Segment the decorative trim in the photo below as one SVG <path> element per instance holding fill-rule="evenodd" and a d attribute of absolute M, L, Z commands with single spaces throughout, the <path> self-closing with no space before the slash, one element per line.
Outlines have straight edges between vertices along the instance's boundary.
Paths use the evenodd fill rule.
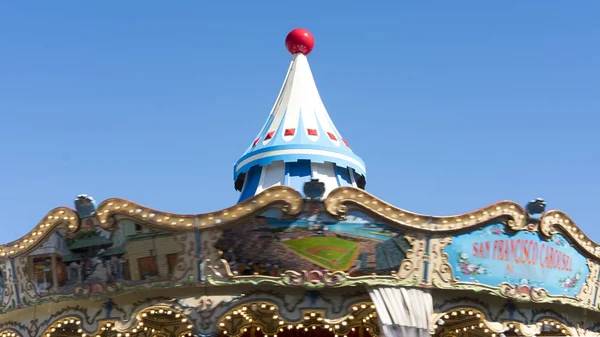
<path fill-rule="evenodd" d="M 465 290 L 472 291 L 476 293 L 483 293 L 498 296 L 521 303 L 527 302 L 536 303 L 556 303 L 564 305 L 569 305 L 575 307 L 586 308 L 591 310 L 598 311 L 598 308 L 589 306 L 587 302 L 579 300 L 579 298 L 562 295 L 549 295 L 545 289 L 526 286 L 521 286 L 504 282 L 497 286 L 493 286 L 474 283 L 468 283 L 454 282 L 442 286 L 435 284 L 439 289 L 454 290 Z"/>
<path fill-rule="evenodd" d="M 524 230 L 538 230 L 544 237 L 549 238 L 555 233 L 564 233 L 568 236 L 584 251 L 591 256 L 600 257 L 600 245 L 589 238 L 564 212 L 555 210 L 544 213 L 540 220 L 539 230 L 537 225 L 529 222 L 526 211 L 517 203 L 510 201 L 501 201 L 472 212 L 451 216 L 431 216 L 410 212 L 396 207 L 364 191 L 354 187 L 344 186 L 331 191 L 325 201 L 326 210 L 335 217 L 343 219 L 351 209 L 356 209 L 395 225 L 399 228 L 426 231 L 436 233 L 450 233 L 474 229 L 485 223 L 507 219 L 505 223 L 513 230 L 517 231 Z"/>
<path fill-rule="evenodd" d="M 496 310 L 492 313 L 488 304 L 471 298 L 460 297 L 446 301 L 436 306 L 437 313 L 432 316 L 430 333 L 442 336 L 454 336 L 462 331 L 481 330 L 487 329 L 487 331 L 479 331 L 487 335 L 494 333 L 498 334 L 512 331 L 518 335 L 531 337 L 540 333 L 543 326 L 547 324 L 552 326 L 557 335 L 574 336 L 599 336 L 588 328 L 582 327 L 583 322 L 571 322 L 562 314 L 549 310 L 518 310 L 519 318 L 514 317 L 516 307 L 510 308 L 494 306 Z M 456 322 L 456 318 L 461 316 L 465 318 Z M 453 321 L 454 325 L 448 326 L 448 321 Z"/>
<path fill-rule="evenodd" d="M 551 237 L 554 233 L 564 233 L 569 237 L 581 248 L 591 255 L 600 258 L 600 245 L 589 238 L 572 220 L 568 215 L 561 211 L 555 210 L 545 212 L 540 221 L 540 233 L 547 237 Z"/>
<path fill-rule="evenodd" d="M 11 328 L 0 328 L 0 336 L 5 337 L 23 337 L 23 335 L 18 331 Z"/>
<path fill-rule="evenodd" d="M 591 259 L 587 259 L 587 265 L 590 271 L 580 291 L 575 297 L 584 305 L 593 310 L 595 310 L 598 308 L 594 308 L 594 303 L 596 302 L 594 296 L 596 296 L 596 291 L 598 284 L 598 276 L 600 268 L 600 265 L 599 265 Z"/>
<path fill-rule="evenodd" d="M 188 214 L 188 215 L 168 213 L 148 208 L 124 199 L 112 198 L 103 202 L 98 206 L 97 215 L 101 227 L 111 231 L 116 229 L 117 218 L 127 218 L 136 221 L 141 221 L 146 225 L 162 230 L 173 231 L 193 231 L 195 222 L 201 230 L 219 227 L 224 228 L 243 221 L 260 214 L 269 208 L 280 207 L 283 213 L 290 216 L 299 214 L 303 207 L 303 200 L 300 194 L 292 188 L 284 186 L 274 186 L 232 207 L 214 212 L 202 214 Z"/>
<path fill-rule="evenodd" d="M 463 307 L 438 313 L 431 316 L 432 321 L 430 325 L 430 334 L 434 335 L 449 336 L 453 336 L 460 332 L 461 329 L 466 328 L 466 332 L 472 326 L 480 330 L 487 329 L 487 331 L 476 331 L 479 333 L 489 334 L 494 333 L 498 334 L 503 332 L 505 330 L 502 323 L 495 322 L 489 319 L 482 311 L 468 307 Z M 446 320 L 461 316 L 467 317 L 463 321 L 455 323 L 451 328 L 459 330 L 451 330 L 449 326 L 446 325 Z"/>
<path fill-rule="evenodd" d="M 362 175 L 366 175 L 366 168 L 359 158 L 354 156 L 352 152 L 348 154 L 342 154 L 338 152 L 323 149 L 319 146 L 316 148 L 311 148 L 305 145 L 301 145 L 297 148 L 290 148 L 290 146 L 279 146 L 253 151 L 249 156 L 240 158 L 234 169 L 234 175 L 236 178 L 239 174 L 247 172 L 253 166 L 258 165 L 265 166 L 277 160 L 282 160 L 286 162 L 296 161 L 299 159 L 305 159 L 321 163 L 330 162 L 332 158 L 337 159 L 338 166 L 348 166 L 353 168 Z"/>
<path fill-rule="evenodd" d="M 78 230 L 79 226 L 79 218 L 77 213 L 70 208 L 64 207 L 58 207 L 49 212 L 38 224 L 36 227 L 27 234 L 19 239 L 0 246 L 0 257 L 5 257 L 14 258 L 30 252 L 37 248 L 48 237 L 59 228 L 63 228 L 72 233 Z"/>
<path fill-rule="evenodd" d="M 207 259 L 206 282 L 211 285 L 239 285 L 243 284 L 256 285 L 272 285 L 302 287 L 308 289 L 317 289 L 364 285 L 410 286 L 417 286 L 420 284 L 418 277 L 402 279 L 396 274 L 387 276 L 374 274 L 373 275 L 353 277 L 342 271 L 326 272 L 316 270 L 308 271 L 296 271 L 290 270 L 283 272 L 282 276 L 246 275 L 235 275 L 231 270 L 229 265 L 226 260 L 220 259 L 213 264 Z"/>
<path fill-rule="evenodd" d="M 448 237 L 438 238 L 440 237 L 430 239 L 430 253 L 429 260 L 431 264 L 430 270 L 431 269 L 429 282 L 434 286 L 440 288 L 451 288 L 457 283 L 453 275 L 453 269 L 448 260 L 448 254 L 444 252 L 444 248 L 452 242 L 452 237 Z"/>
<path fill-rule="evenodd" d="M 403 236 L 412 247 L 406 251 L 406 258 L 401 261 L 398 272 L 394 275 L 401 281 L 408 282 L 412 285 L 421 284 L 424 275 L 424 271 L 421 267 L 423 264 L 423 260 L 427 257 L 426 246 L 426 238 L 422 235 L 415 233 L 416 235 L 411 236 L 407 235 Z"/>
<path fill-rule="evenodd" d="M 340 219 L 344 218 L 350 210 L 355 209 L 366 212 L 371 215 L 404 229 L 413 229 L 432 232 L 449 232 L 465 230 L 502 217 L 507 217 L 512 220 L 511 227 L 516 230 L 526 227 L 526 214 L 522 207 L 516 203 L 509 201 L 504 201 L 496 203 L 473 212 L 452 216 L 431 216 L 410 212 L 396 207 L 360 189 L 348 186 L 344 186 L 333 190 L 328 196 L 325 201 L 326 210 L 332 215 Z"/>

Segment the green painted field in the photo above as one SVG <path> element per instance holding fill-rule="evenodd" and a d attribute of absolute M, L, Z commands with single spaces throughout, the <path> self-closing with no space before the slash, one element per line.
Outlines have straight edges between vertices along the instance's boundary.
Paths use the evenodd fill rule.
<path fill-rule="evenodd" d="M 285 241 L 282 243 L 296 253 L 301 256 L 322 267 L 332 270 L 340 270 L 345 271 L 351 268 L 358 255 L 359 249 L 358 243 L 337 238 L 327 237 L 311 237 L 307 238 Z"/>

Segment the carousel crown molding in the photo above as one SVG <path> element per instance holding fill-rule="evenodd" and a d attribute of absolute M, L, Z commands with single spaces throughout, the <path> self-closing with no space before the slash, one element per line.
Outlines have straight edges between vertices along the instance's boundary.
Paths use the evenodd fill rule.
<path fill-rule="evenodd" d="M 97 219 L 101 228 L 110 231 L 114 231 L 119 220 L 130 219 L 157 229 L 172 231 L 191 231 L 197 228 L 201 230 L 231 227 L 272 208 L 280 209 L 286 216 L 292 217 L 301 213 L 304 209 L 305 200 L 295 188 L 284 186 L 274 186 L 238 204 L 218 211 L 200 214 L 179 214 L 166 212 L 147 207 L 125 199 L 111 198 L 102 202 L 96 210 L 82 214 L 68 207 L 59 207 L 52 210 L 28 234 L 14 241 L 0 246 L 0 257 L 17 257 L 33 250 L 49 235 L 58 229 L 63 228 L 74 234 L 80 227 L 80 218 L 93 217 Z M 530 214 L 520 205 L 511 201 L 501 201 L 468 213 L 448 216 L 437 216 L 414 213 L 392 205 L 360 189 L 348 186 L 333 189 L 323 202 L 327 213 L 343 221 L 350 210 L 359 210 L 401 228 L 424 232 L 445 234 L 468 231 L 494 221 L 504 221 L 509 228 L 515 231 L 525 230 L 538 232 L 547 238 L 556 233 L 566 234 L 574 243 L 592 257 L 600 258 L 600 245 L 588 237 L 565 212 L 557 210 L 550 210 L 535 218 L 536 214 Z"/>

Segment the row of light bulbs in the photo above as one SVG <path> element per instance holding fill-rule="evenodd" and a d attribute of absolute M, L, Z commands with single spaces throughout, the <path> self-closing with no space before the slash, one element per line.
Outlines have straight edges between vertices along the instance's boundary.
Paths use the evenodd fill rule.
<path fill-rule="evenodd" d="M 158 314 L 163 315 L 161 314 L 169 315 L 173 315 L 174 313 L 175 318 L 180 318 L 181 316 L 181 314 L 179 313 L 175 313 L 171 310 L 160 309 L 154 310 L 154 309 L 149 311 L 149 314 L 152 315 Z M 146 317 L 148 316 L 148 312 L 144 312 L 143 314 L 142 312 L 142 317 Z M 184 322 L 188 319 L 183 318 L 185 319 L 181 322 Z"/>
<path fill-rule="evenodd" d="M 329 325 L 324 325 L 324 328 L 329 330 L 327 331 L 333 331 L 333 327 L 332 329 Z M 276 334 L 272 335 L 265 335 L 265 337 L 279 337 L 277 336 L 279 335 Z M 255 327 L 256 332 L 257 331 L 261 331 L 261 327 L 257 326 L 259 327 Z M 288 325 L 288 330 L 289 330 L 293 329 L 293 325 Z M 300 323 L 297 327 L 299 329 L 303 328 L 301 324 Z M 249 328 L 245 328 L 244 327 L 243 332 L 247 332 Z M 314 330 L 316 330 L 317 326 L 314 326 L 310 327 Z M 366 331 L 370 331 L 370 327 L 366 327 L 365 329 Z M 341 335 L 335 334 L 334 337 L 342 337 Z M 304 330 L 305 332 L 309 331 L 309 329 L 305 327 Z M 279 331 L 282 332 L 284 331 L 284 328 L 280 328 Z M 352 329 L 351 327 L 351 331 L 357 330 L 353 327 Z M 228 332 L 224 330 L 224 334 L 228 334 Z M 343 337 L 348 337 L 347 335 L 343 335 Z"/>
<path fill-rule="evenodd" d="M 481 313 L 476 313 L 471 310 L 460 310 L 458 311 L 454 311 L 449 314 L 445 314 L 443 317 L 444 319 L 448 319 L 452 316 L 465 315 L 473 316 L 474 314 L 477 318 L 481 318 Z M 554 322 L 545 320 L 545 321 L 535 323 L 540 328 L 545 325 L 549 325 L 554 328 L 561 331 L 564 335 L 567 332 L 564 326 Z M 484 329 L 484 324 L 485 323 L 481 322 L 476 325 L 472 325 L 469 327 L 464 327 L 456 329 L 455 328 L 455 332 L 458 333 L 462 331 L 473 330 L 477 328 L 482 329 L 484 333 L 489 333 L 490 330 L 486 327 Z M 508 326 L 510 330 L 514 331 L 515 333 L 519 333 L 519 329 L 513 324 L 511 322 Z M 444 325 L 445 321 L 441 318 L 436 322 L 438 326 L 439 325 Z M 497 337 L 506 337 L 505 333 L 500 333 Z M 496 337 L 496 333 L 492 333 L 490 337 Z"/>
<path fill-rule="evenodd" d="M 134 334 L 143 331 L 147 331 L 156 332 L 156 329 L 146 327 L 143 321 L 139 321 L 136 326 L 129 332 L 118 332 L 115 337 L 130 337 Z M 56 323 L 56 326 L 51 328 L 50 331 L 45 334 L 45 337 L 52 337 L 54 332 L 60 329 L 64 331 L 68 324 L 80 326 L 81 321 L 73 319 L 66 319 L 63 321 Z M 157 310 L 150 310 L 149 313 L 151 315 L 159 314 L 174 315 L 175 318 L 181 318 L 181 313 L 175 313 L 171 310 L 159 309 Z M 116 331 L 115 325 L 109 322 L 100 328 L 100 331 Z M 81 337 L 103 337 L 99 334 L 93 335 L 89 335 L 83 332 L 82 328 L 76 328 L 77 333 L 81 333 Z M 148 317 L 148 311 L 141 314 L 141 317 Z M 181 320 L 182 324 L 187 322 L 187 318 L 183 317 Z M 2 337 L 12 337 L 17 335 L 13 333 L 12 335 L 2 335 Z M 194 325 L 188 324 L 186 329 L 192 329 Z M 189 332 L 186 336 L 192 336 L 191 332 Z"/>
<path fill-rule="evenodd" d="M 226 315 L 224 319 L 228 321 L 232 319 L 232 315 L 241 315 L 249 324 L 254 320 L 249 313 L 248 315 L 248 307 L 245 306 L 238 310 L 234 310 L 231 315 Z M 343 321 L 338 324 L 324 324 L 323 328 L 333 332 L 341 328 L 341 326 L 348 326 L 348 321 Z M 302 318 L 306 321 L 315 320 L 322 323 L 324 319 L 314 312 L 311 312 Z M 307 332 L 310 329 L 302 323 L 298 323 L 295 325 L 287 323 L 287 330 L 298 329 L 303 329 Z M 281 332 L 285 331 L 284 325 L 286 325 L 285 321 L 281 319 L 279 315 L 275 314 L 272 317 L 273 320 L 278 320 L 279 330 Z M 376 317 L 376 311 L 366 316 L 362 320 L 364 323 Z M 360 304 L 362 305 L 353 306 L 351 310 L 356 311 L 362 309 L 367 309 L 367 304 Z M 267 309 L 268 305 L 264 304 L 260 304 L 260 309 Z M 219 322 L 219 327 L 226 327 L 226 322 Z M 271 306 L 268 308 L 271 312 L 276 310 L 276 306 Z M 349 321 L 354 319 L 354 315 L 349 315 L 348 317 Z M 368 308 L 375 309 L 375 305 L 371 304 Z M 313 330 L 318 327 L 315 325 L 310 326 Z M 226 329 L 222 332 L 226 335 L 229 333 Z M 253 309 L 257 309 L 258 305 L 252 305 Z M 256 331 L 260 331 L 261 327 L 255 327 Z M 249 328 L 243 328 L 243 332 L 247 332 Z M 335 333 L 335 337 L 339 337 L 339 335 Z M 368 326 L 365 331 L 369 331 Z M 266 335 L 264 337 L 270 337 L 272 336 Z M 354 331 L 355 327 L 350 329 Z M 277 337 L 276 334 L 271 337 Z M 345 334 L 344 337 L 348 337 Z"/>
<path fill-rule="evenodd" d="M 44 230 L 51 226 L 52 224 L 48 222 L 41 224 L 31 232 L 31 238 L 24 238 L 15 244 L 11 247 L 7 246 L 1 247 L 0 258 L 8 255 L 12 255 L 16 253 L 20 250 L 24 249 L 31 244 L 35 243 L 42 234 Z M 59 215 L 48 215 L 47 218 L 48 220 L 61 221 L 63 220 L 71 222 L 68 227 L 73 230 L 76 226 L 73 221 L 77 221 L 76 217 L 72 215 L 67 217 L 65 210 L 61 209 L 55 213 Z"/>
<path fill-rule="evenodd" d="M 101 224 L 107 223 L 107 217 L 112 208 L 113 211 L 126 211 L 130 214 L 137 216 L 149 221 L 164 225 L 192 227 L 194 219 L 193 217 L 184 215 L 176 215 L 164 213 L 150 209 L 145 209 L 137 205 L 131 205 L 127 203 L 119 204 L 113 202 L 109 202 L 106 209 L 98 212 Z M 219 216 L 210 215 L 203 221 L 199 222 L 199 227 L 204 227 L 212 223 L 218 224 L 224 221 L 221 217 L 226 217 L 236 218 L 238 217 L 235 211 L 243 211 L 244 207 L 240 206 L 234 210 L 223 210 L 220 218 Z M 246 210 L 252 210 L 247 208 L 246 208 Z"/>
<path fill-rule="evenodd" d="M 1 336 L 0 334 L 1 337 L 20 337 L 20 333 L 18 336 L 16 332 L 3 332 Z"/>

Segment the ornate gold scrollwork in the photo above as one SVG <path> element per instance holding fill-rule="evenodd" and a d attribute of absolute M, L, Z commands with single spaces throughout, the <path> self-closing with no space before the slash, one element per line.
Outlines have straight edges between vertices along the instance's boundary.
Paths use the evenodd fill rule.
<path fill-rule="evenodd" d="M 398 272 L 395 274 L 400 281 L 408 282 L 413 285 L 418 285 L 421 281 L 423 277 L 423 272 L 422 267 L 424 258 L 427 256 L 425 238 L 423 235 L 410 236 L 406 235 L 404 237 L 412 247 L 406 251 L 406 256 L 400 264 Z"/>
<path fill-rule="evenodd" d="M 545 212 L 540 221 L 540 233 L 547 237 L 551 237 L 554 233 L 564 233 L 569 237 L 582 249 L 593 256 L 600 257 L 600 246 L 586 235 L 583 232 L 564 212 L 555 210 Z"/>
<path fill-rule="evenodd" d="M 549 302 L 550 297 L 548 291 L 542 288 L 537 288 L 525 285 L 520 285 L 510 284 L 505 282 L 500 284 L 498 288 L 498 292 L 503 296 L 509 298 L 517 300 L 526 300 L 534 302 Z"/>
<path fill-rule="evenodd" d="M 38 224 L 34 229 L 24 236 L 19 239 L 1 246 L 0 247 L 0 257 L 17 257 L 32 251 L 44 242 L 44 240 L 59 228 L 63 228 L 72 233 L 76 231 L 79 227 L 79 217 L 75 211 L 66 207 L 59 207 L 49 212 Z"/>
<path fill-rule="evenodd" d="M 431 264 L 430 270 L 431 270 L 429 282 L 435 286 L 441 288 L 450 288 L 454 286 L 456 282 L 453 272 L 453 268 L 448 261 L 448 254 L 444 252 L 444 248 L 452 242 L 452 237 L 436 237 L 430 239 L 430 247 L 429 260 Z"/>
<path fill-rule="evenodd" d="M 600 270 L 600 265 L 592 259 L 587 259 L 587 265 L 590 271 L 586 278 L 585 282 L 582 287 L 580 291 L 576 296 L 578 300 L 588 307 L 591 307 L 594 300 L 595 292 L 598 274 Z"/>
<path fill-rule="evenodd" d="M 123 199 L 109 199 L 103 202 L 98 206 L 97 215 L 101 227 L 107 230 L 115 230 L 115 216 L 119 216 L 142 222 L 152 227 L 163 230 L 177 230 L 192 231 L 196 227 L 203 229 L 207 229 L 219 227 L 225 227 L 248 219 L 259 214 L 272 207 L 280 206 L 281 210 L 289 216 L 301 213 L 303 206 L 303 200 L 300 194 L 292 188 L 284 186 L 274 186 L 232 207 L 211 213 L 201 214 L 187 214 L 187 215 L 167 213 L 148 208 Z"/>
<path fill-rule="evenodd" d="M 519 204 L 509 201 L 502 201 L 472 212 L 453 216 L 431 216 L 410 212 L 396 207 L 362 190 L 352 187 L 341 187 L 331 191 L 325 201 L 326 210 L 332 215 L 339 218 L 345 216 L 350 209 L 356 209 L 367 213 L 402 228 L 425 230 L 431 232 L 443 232 L 463 230 L 478 226 L 482 223 L 505 217 L 511 218 L 510 227 L 516 230 L 527 228 L 527 218 L 525 210 Z"/>

